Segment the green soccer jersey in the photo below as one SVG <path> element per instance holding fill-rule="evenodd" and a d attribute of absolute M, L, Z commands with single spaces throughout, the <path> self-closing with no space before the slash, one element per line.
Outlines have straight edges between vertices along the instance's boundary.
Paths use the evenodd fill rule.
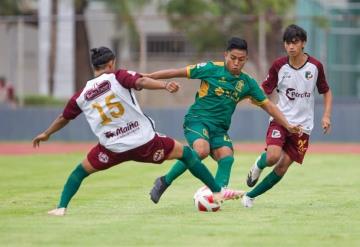
<path fill-rule="evenodd" d="M 201 79 L 201 84 L 195 98 L 195 102 L 191 106 L 186 114 L 185 119 L 189 121 L 195 120 L 195 121 L 199 120 L 203 122 L 213 124 L 226 130 L 229 129 L 232 115 L 236 107 L 237 103 L 246 98 L 250 98 L 259 105 L 263 104 L 267 99 L 255 80 L 244 72 L 237 76 L 231 74 L 227 69 L 223 62 L 211 62 L 210 62 L 187 66 L 187 77 L 193 79 Z"/>

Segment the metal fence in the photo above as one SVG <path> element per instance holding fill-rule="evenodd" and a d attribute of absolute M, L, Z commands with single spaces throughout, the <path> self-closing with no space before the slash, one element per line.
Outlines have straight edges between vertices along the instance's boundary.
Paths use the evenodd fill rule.
<path fill-rule="evenodd" d="M 15 110 L 0 108 L 0 141 L 9 140 L 20 140 L 25 141 L 31 140 L 34 136 L 44 130 L 53 120 L 57 116 L 62 112 L 62 108 L 33 108 L 29 107 Z M 335 104 L 332 116 L 332 130 L 328 135 L 324 135 L 321 126 L 321 119 L 323 107 L 319 105 L 315 105 L 315 126 L 311 136 L 311 142 L 360 142 L 360 131 L 359 127 L 360 119 L 360 108 L 356 104 Z M 259 141 L 263 142 L 268 125 L 268 115 L 263 111 L 255 107 L 250 108 L 240 108 L 234 113 L 229 134 L 232 140 L 237 141 Z M 156 130 L 177 139 L 182 140 L 184 139 L 182 127 L 184 116 L 186 112 L 186 108 L 152 109 L 148 109 L 145 107 L 143 111 L 155 121 Z M 80 115 L 77 119 L 53 136 L 51 140 L 74 141 L 93 141 L 96 139 L 86 121 L 84 115 Z M 26 127 L 23 126 L 26 122 Z"/>

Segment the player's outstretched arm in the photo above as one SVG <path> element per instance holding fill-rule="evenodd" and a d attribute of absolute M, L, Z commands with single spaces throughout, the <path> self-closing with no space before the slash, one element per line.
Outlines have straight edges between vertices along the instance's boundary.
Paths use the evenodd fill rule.
<path fill-rule="evenodd" d="M 142 77 L 138 79 L 137 79 L 135 83 L 137 88 L 140 89 L 149 89 L 151 90 L 164 89 L 171 93 L 177 92 L 179 90 L 180 86 L 177 82 L 171 81 L 169 82 L 157 80 L 147 77 Z"/>
<path fill-rule="evenodd" d="M 261 104 L 262 109 L 264 109 L 267 113 L 273 117 L 275 121 L 282 125 L 284 127 L 291 133 L 296 133 L 300 134 L 302 133 L 302 129 L 300 125 L 297 126 L 289 124 L 288 122 L 282 113 L 274 103 L 273 103 L 269 100 L 267 100 L 262 106 Z"/>
<path fill-rule="evenodd" d="M 322 126 L 324 133 L 325 134 L 329 133 L 331 128 L 331 120 L 332 102 L 332 93 L 330 89 L 324 95 L 323 93 L 324 107 L 324 111 L 322 119 Z"/>
<path fill-rule="evenodd" d="M 48 128 L 47 130 L 35 137 L 32 141 L 33 146 L 34 148 L 39 147 L 41 141 L 47 141 L 51 135 L 61 129 L 65 126 L 67 125 L 70 120 L 65 119 L 62 114 L 58 116 Z"/>
<path fill-rule="evenodd" d="M 186 68 L 174 69 L 170 69 L 162 70 L 147 74 L 141 74 L 144 76 L 149 77 L 153 79 L 165 79 L 178 78 L 187 77 L 187 68 L 185 67 Z"/>

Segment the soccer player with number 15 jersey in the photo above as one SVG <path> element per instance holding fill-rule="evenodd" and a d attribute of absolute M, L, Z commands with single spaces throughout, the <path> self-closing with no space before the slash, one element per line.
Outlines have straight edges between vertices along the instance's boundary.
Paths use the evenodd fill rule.
<path fill-rule="evenodd" d="M 165 160 L 176 159 L 182 160 L 191 173 L 207 185 L 214 194 L 214 200 L 218 202 L 225 200 L 237 198 L 243 195 L 243 191 L 237 191 L 221 188 L 209 171 L 202 163 L 192 149 L 171 138 L 155 132 L 153 121 L 143 113 L 135 97 L 134 90 L 149 89 L 162 89 L 174 94 L 179 88 L 178 83 L 161 81 L 142 76 L 135 72 L 122 69 L 115 70 L 115 56 L 109 48 L 105 47 L 91 49 L 91 59 L 94 70 L 94 78 L 88 81 L 83 89 L 76 93 L 68 102 L 64 110 L 47 129 L 33 139 L 33 146 L 38 147 L 40 142 L 47 141 L 52 134 L 66 126 L 71 121 L 83 112 L 94 134 L 98 137 L 99 143 L 93 147 L 83 161 L 73 171 L 68 178 L 61 195 L 59 204 L 55 209 L 48 211 L 49 215 L 58 216 L 64 216 L 70 201 L 78 190 L 83 180 L 91 174 L 111 167 L 130 160 L 148 163 L 161 163 Z"/>

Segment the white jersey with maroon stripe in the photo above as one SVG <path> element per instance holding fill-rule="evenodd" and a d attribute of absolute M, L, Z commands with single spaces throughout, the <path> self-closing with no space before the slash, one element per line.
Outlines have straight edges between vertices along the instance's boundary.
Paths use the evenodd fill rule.
<path fill-rule="evenodd" d="M 120 70 L 114 73 L 105 73 L 87 82 L 85 88 L 80 92 L 74 95 L 67 105 L 63 112 L 63 116 L 68 119 L 74 119 L 79 113 L 84 112 L 86 118 L 93 132 L 98 138 L 101 145 L 114 152 L 123 152 L 140 146 L 148 142 L 155 137 L 155 133 L 152 121 L 142 112 L 136 99 L 132 88 L 135 88 L 135 81 L 141 76 L 132 71 Z"/>
<path fill-rule="evenodd" d="M 301 68 L 297 69 L 293 68 L 288 62 L 288 57 L 283 57 L 275 61 L 269 71 L 269 73 L 266 79 L 262 84 L 263 89 L 268 94 L 272 94 L 275 88 L 278 96 L 277 106 L 284 115 L 290 124 L 296 125 L 300 124 L 306 134 L 310 134 L 314 125 L 314 99 L 315 87 L 321 95 L 329 90 L 328 82 L 326 81 L 322 64 L 313 57 L 309 56 L 307 61 Z"/>

